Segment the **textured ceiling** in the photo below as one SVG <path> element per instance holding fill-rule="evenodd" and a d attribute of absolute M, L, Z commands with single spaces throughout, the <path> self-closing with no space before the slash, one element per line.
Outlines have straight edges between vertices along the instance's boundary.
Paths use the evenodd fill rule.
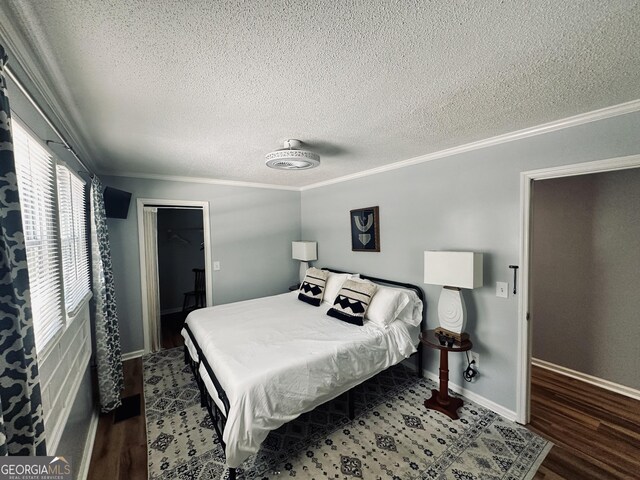
<path fill-rule="evenodd" d="M 327 180 L 485 138 L 640 98 L 640 2 L 631 0 L 577 1 L 392 1 L 388 0 L 342 1 L 186 1 L 82 0 L 30 1 L 4 0 L 1 8 L 8 12 L 52 79 L 54 91 L 71 114 L 71 120 L 98 171 L 188 176 L 300 186 Z M 273 171 L 264 166 L 264 154 L 279 147 L 286 138 L 299 138 L 323 156 L 318 169 L 296 172 Z"/>

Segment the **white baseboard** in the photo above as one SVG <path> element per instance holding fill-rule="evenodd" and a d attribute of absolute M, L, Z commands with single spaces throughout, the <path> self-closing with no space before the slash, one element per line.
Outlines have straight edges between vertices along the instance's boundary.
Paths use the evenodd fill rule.
<path fill-rule="evenodd" d="M 142 357 L 145 353 L 144 350 L 140 350 L 136 351 L 129 352 L 122 354 L 122 361 L 125 361 L 133 359 Z"/>
<path fill-rule="evenodd" d="M 532 365 L 552 371 L 584 382 L 640 401 L 640 391 L 631 387 L 619 384 L 580 372 L 539 359 L 533 358 L 531 360 Z"/>
<path fill-rule="evenodd" d="M 510 410 L 480 395 L 450 381 L 449 382 L 449 389 L 459 394 L 475 403 L 492 411 L 511 421 L 516 421 L 517 416 L 515 411 Z M 439 384 L 439 379 L 438 375 L 423 368 L 423 376 Z"/>
<path fill-rule="evenodd" d="M 99 419 L 99 414 L 98 409 L 94 409 L 90 422 L 89 428 L 85 442 L 82 459 L 79 466 L 77 478 L 79 480 L 86 480 L 89 472 L 90 465 Z"/>

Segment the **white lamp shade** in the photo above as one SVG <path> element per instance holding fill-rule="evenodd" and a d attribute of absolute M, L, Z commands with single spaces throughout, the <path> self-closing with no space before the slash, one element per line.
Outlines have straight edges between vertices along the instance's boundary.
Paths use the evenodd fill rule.
<path fill-rule="evenodd" d="M 308 241 L 299 241 L 297 242 L 292 242 L 292 258 L 297 260 L 304 261 L 308 261 L 317 260 L 317 243 Z"/>
<path fill-rule="evenodd" d="M 468 252 L 430 251 L 424 251 L 424 283 L 438 285 L 471 289 L 483 286 L 483 257 L 482 253 Z"/>

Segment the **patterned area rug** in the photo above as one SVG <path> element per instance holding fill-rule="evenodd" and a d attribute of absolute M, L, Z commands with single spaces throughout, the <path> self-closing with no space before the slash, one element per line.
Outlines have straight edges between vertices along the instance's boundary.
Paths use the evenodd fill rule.
<path fill-rule="evenodd" d="M 293 421 L 270 434 L 259 453 L 249 459 L 237 472 L 240 479 L 300 478 L 305 479 L 456 479 L 461 480 L 528 479 L 532 477 L 552 445 L 537 435 L 467 400 L 459 412 L 461 419 L 454 421 L 437 412 L 426 410 L 422 402 L 436 386 L 432 381 L 417 378 L 411 369 L 397 365 L 355 388 L 356 420 L 348 420 L 346 398 L 340 397 Z M 183 350 L 179 348 L 144 356 L 144 389 L 147 430 L 149 479 L 223 479 L 227 477 L 223 451 L 218 442 L 206 409 L 200 406 L 198 389 L 189 367 L 184 364 Z"/>

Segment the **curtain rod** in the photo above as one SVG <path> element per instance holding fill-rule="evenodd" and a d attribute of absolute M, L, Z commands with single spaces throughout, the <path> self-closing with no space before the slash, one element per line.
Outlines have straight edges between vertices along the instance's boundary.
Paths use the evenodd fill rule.
<path fill-rule="evenodd" d="M 42 110 L 27 90 L 11 70 L 8 65 L 5 65 L 4 70 L 30 102 L 41 116 L 62 142 L 54 142 L 50 140 L 46 141 L 47 145 L 50 143 L 60 143 L 71 153 L 91 177 L 93 177 L 93 173 L 83 162 L 59 131 Z"/>

